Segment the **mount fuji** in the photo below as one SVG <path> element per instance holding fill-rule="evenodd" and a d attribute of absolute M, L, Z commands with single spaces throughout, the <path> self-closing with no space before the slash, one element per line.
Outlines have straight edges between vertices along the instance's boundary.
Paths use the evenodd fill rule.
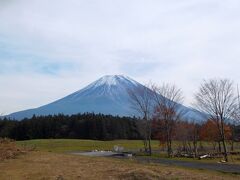
<path fill-rule="evenodd" d="M 46 105 L 33 109 L 26 110 L 13 113 L 7 116 L 7 117 L 18 120 L 31 117 L 35 114 L 37 116 L 44 115 L 48 115 L 59 114 L 59 113 L 71 115 L 73 114 L 89 112 L 115 115 L 124 116 L 138 116 L 138 113 L 133 110 L 128 92 L 135 89 L 144 87 L 143 85 L 132 79 L 126 76 L 120 75 L 108 75 L 101 78 L 82 89 L 76 92 L 56 101 Z M 186 119 L 193 119 L 200 122 L 202 118 L 198 111 L 181 105 L 181 106 L 187 113 L 184 115 Z"/>

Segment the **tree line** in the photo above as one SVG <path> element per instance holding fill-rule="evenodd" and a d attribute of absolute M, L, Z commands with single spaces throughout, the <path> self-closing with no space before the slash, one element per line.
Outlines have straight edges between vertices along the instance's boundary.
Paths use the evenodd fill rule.
<path fill-rule="evenodd" d="M 136 139 L 140 140 L 144 137 L 141 134 L 142 129 L 142 124 L 144 121 L 135 117 L 121 117 L 108 115 L 89 113 L 85 113 L 83 114 L 70 115 L 57 114 L 59 115 L 39 116 L 32 115 L 34 116 L 31 118 L 26 118 L 21 121 L 18 121 L 5 118 L 0 120 L 0 137 L 6 137 L 18 140 L 40 139 L 55 138 L 68 138 L 102 140 L 129 139 Z M 184 146 L 189 143 L 194 143 L 202 141 L 211 142 L 214 150 L 218 148 L 221 152 L 220 138 L 214 120 L 209 120 L 201 124 L 185 121 L 180 121 L 176 123 L 172 130 L 172 140 L 182 142 L 183 147 Z M 154 118 L 151 123 L 151 138 L 160 141 L 160 146 L 166 146 L 168 138 L 164 130 L 164 126 L 163 122 L 156 118 Z M 224 124 L 224 127 L 226 138 L 231 145 L 233 151 L 234 143 L 240 141 L 240 127 L 232 124 Z"/>
<path fill-rule="evenodd" d="M 57 115 L 41 116 L 35 116 L 35 115 L 31 118 L 26 118 L 21 121 L 12 120 L 4 118 L 5 119 L 0 120 L 0 137 L 6 137 L 11 138 L 17 140 L 42 139 L 53 138 L 66 138 L 89 139 L 105 140 L 122 139 L 140 139 L 142 138 L 138 130 L 137 123 L 137 118 L 125 117 L 121 117 L 108 115 L 88 113 L 68 116 L 70 115 L 65 115 L 61 114 Z"/>
<path fill-rule="evenodd" d="M 86 139 L 101 140 L 130 139 L 136 139 L 141 140 L 145 143 L 145 135 L 143 127 L 145 127 L 145 120 L 132 117 L 121 117 L 101 114 L 85 113 L 86 114 L 66 115 L 61 114 L 45 116 L 33 116 L 32 118 L 24 119 L 21 121 L 12 120 L 5 118 L 0 120 L 0 137 L 6 137 L 17 140 L 43 139 L 56 138 Z M 221 153 L 223 148 L 221 144 L 221 138 L 217 130 L 216 122 L 213 120 L 209 120 L 201 124 L 187 121 L 177 121 L 171 128 L 171 141 L 169 138 L 169 134 L 166 133 L 166 122 L 161 120 L 157 116 L 150 120 L 151 127 L 150 129 L 151 133 L 150 138 L 155 140 L 159 140 L 159 148 L 168 153 L 173 153 L 174 149 L 172 143 L 175 142 L 175 154 L 187 153 L 195 157 L 204 152 L 216 152 Z M 234 152 L 234 143 L 240 141 L 240 125 L 224 124 L 224 130 L 227 142 L 231 148 L 230 150 Z M 212 145 L 211 147 L 202 145 L 207 142 Z M 143 146 L 148 149 L 148 143 Z"/>

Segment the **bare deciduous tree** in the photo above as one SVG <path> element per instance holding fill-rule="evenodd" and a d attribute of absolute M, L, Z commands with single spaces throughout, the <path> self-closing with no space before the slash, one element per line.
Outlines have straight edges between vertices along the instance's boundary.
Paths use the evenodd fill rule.
<path fill-rule="evenodd" d="M 174 140 L 176 140 L 182 142 L 182 145 L 179 145 L 178 150 L 178 154 L 182 155 L 183 152 L 186 156 L 186 152 L 189 157 L 191 157 L 196 158 L 198 154 L 198 143 L 199 139 L 200 125 L 197 124 L 193 122 L 182 121 L 178 121 L 176 129 L 177 129 Z"/>
<path fill-rule="evenodd" d="M 237 97 L 237 102 L 235 108 L 235 110 L 233 116 L 234 120 L 240 122 L 240 99 L 239 88 L 237 85 L 237 95 L 236 99 Z"/>
<path fill-rule="evenodd" d="M 153 84 L 152 88 L 155 93 L 154 94 L 154 99 L 156 103 L 155 113 L 155 117 L 159 122 L 160 120 L 162 125 L 161 130 L 165 134 L 167 145 L 168 156 L 171 157 L 173 152 L 172 149 L 172 137 L 173 139 L 174 128 L 176 124 L 181 118 L 184 113 L 183 109 L 181 109 L 180 103 L 182 103 L 183 99 L 182 93 L 181 89 L 178 89 L 175 85 L 167 84 L 163 84 L 162 86 L 158 87 L 154 85 Z"/>
<path fill-rule="evenodd" d="M 233 115 L 235 111 L 236 107 L 236 98 L 234 93 L 233 82 L 227 79 L 210 79 L 212 80 L 205 81 L 202 83 L 197 94 L 195 96 L 196 103 L 195 104 L 196 108 L 200 111 L 203 112 L 216 122 L 219 134 L 220 137 L 223 145 L 224 153 L 224 157 L 225 161 L 228 161 L 228 157 L 226 143 L 226 139 L 224 129 L 224 125 L 228 119 L 230 119 Z"/>
<path fill-rule="evenodd" d="M 153 111 L 153 92 L 146 86 L 139 86 L 134 89 L 132 89 L 128 90 L 129 95 L 130 97 L 130 101 L 132 105 L 132 108 L 136 110 L 141 116 L 143 120 L 140 125 L 140 131 L 144 139 L 144 143 L 145 151 L 147 151 L 149 154 L 150 155 L 152 154 L 151 141 L 151 123 Z"/>
<path fill-rule="evenodd" d="M 198 124 L 193 122 L 192 124 L 191 122 L 190 131 L 190 140 L 192 141 L 193 145 L 193 151 L 194 157 L 195 159 L 198 155 L 198 143 L 199 139 L 200 127 Z"/>

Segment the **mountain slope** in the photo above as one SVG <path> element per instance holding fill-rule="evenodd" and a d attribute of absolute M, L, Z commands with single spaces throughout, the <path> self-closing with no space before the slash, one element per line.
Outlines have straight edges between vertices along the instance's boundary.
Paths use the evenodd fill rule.
<path fill-rule="evenodd" d="M 70 115 L 79 113 L 90 112 L 107 114 L 123 116 L 128 116 L 139 115 L 131 107 L 130 97 L 128 91 L 133 90 L 137 88 L 144 88 L 144 86 L 128 77 L 120 75 L 115 75 L 113 76 L 105 76 L 94 82 L 82 89 L 61 99 L 49 104 L 40 107 L 35 109 L 31 109 L 10 114 L 8 117 L 20 120 L 26 117 L 32 117 L 33 114 L 38 115 L 43 115 L 56 114 L 61 113 Z M 200 116 L 195 110 L 188 108 L 184 106 L 180 106 L 187 112 L 185 117 L 191 119 L 201 120 Z"/>

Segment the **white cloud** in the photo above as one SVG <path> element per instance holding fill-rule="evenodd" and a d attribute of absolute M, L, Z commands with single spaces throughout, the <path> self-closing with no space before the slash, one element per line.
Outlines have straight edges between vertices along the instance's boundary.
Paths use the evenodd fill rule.
<path fill-rule="evenodd" d="M 40 106 L 81 88 L 88 83 L 106 74 L 126 74 L 142 82 L 150 80 L 160 83 L 164 81 L 174 82 L 185 91 L 187 105 L 191 102 L 193 93 L 203 78 L 218 77 L 228 77 L 239 83 L 240 47 L 240 10 L 240 2 L 236 0 L 223 1 L 215 0 L 185 0 L 181 1 L 175 0 L 166 1 L 162 0 L 119 0 L 115 1 L 107 0 L 91 0 L 87 1 L 81 0 L 1 0 L 0 5 L 0 66 L 0 111 L 7 113 L 32 107 Z"/>

